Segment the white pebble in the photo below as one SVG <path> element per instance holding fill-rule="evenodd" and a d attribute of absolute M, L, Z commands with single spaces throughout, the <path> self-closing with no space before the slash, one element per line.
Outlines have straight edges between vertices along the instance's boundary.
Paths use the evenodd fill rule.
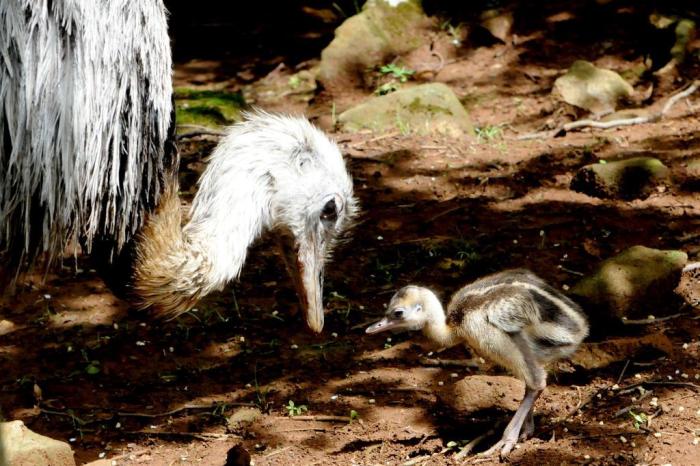
<path fill-rule="evenodd" d="M 675 373 L 677 376 L 680 372 L 681 371 L 677 369 L 675 372 Z"/>
<path fill-rule="evenodd" d="M 77 439 L 75 437 L 71 437 L 70 439 L 69 437 L 69 442 L 71 442 L 71 443 L 76 441 Z"/>
<path fill-rule="evenodd" d="M 566 427 L 564 427 L 563 430 L 563 432 L 566 432 L 564 433 L 568 432 L 568 428 Z"/>
<path fill-rule="evenodd" d="M 696 380 L 700 380 L 700 373 L 696 373 L 694 377 Z"/>
<path fill-rule="evenodd" d="M 452 373 L 451 372 L 450 377 L 455 378 L 459 377 L 460 376 L 456 373 Z"/>
<path fill-rule="evenodd" d="M 104 458 L 106 455 L 106 453 L 104 452 L 100 452 L 98 455 L 99 458 Z"/>
<path fill-rule="evenodd" d="M 120 427 L 121 429 L 121 424 L 122 423 L 118 422 L 115 424 L 115 428 L 119 429 Z"/>
<path fill-rule="evenodd" d="M 293 344 L 289 347 L 292 349 L 298 349 L 298 345 L 297 344 Z"/>
<path fill-rule="evenodd" d="M 565 291 L 569 290 L 570 287 L 566 284 L 563 284 L 562 287 L 563 290 Z"/>
<path fill-rule="evenodd" d="M 653 435 L 654 437 L 659 438 L 663 435 L 659 432 L 655 432 Z"/>
<path fill-rule="evenodd" d="M 252 388 L 252 385 L 249 383 L 248 382 L 245 386 L 245 388 Z"/>
<path fill-rule="evenodd" d="M 693 439 L 692 444 L 694 445 L 698 445 L 700 442 L 700 438 L 697 437 Z"/>
<path fill-rule="evenodd" d="M 516 239 L 514 239 L 513 242 L 513 244 L 518 244 L 518 240 Z"/>
<path fill-rule="evenodd" d="M 119 327 L 118 323 L 113 323 L 113 327 L 116 331 L 117 329 L 118 331 Z"/>
<path fill-rule="evenodd" d="M 684 349 L 688 349 L 689 347 L 688 343 L 683 343 L 682 348 Z"/>
<path fill-rule="evenodd" d="M 626 443 L 627 441 L 626 437 L 622 436 L 619 437 L 621 438 L 619 438 L 622 443 Z"/>
<path fill-rule="evenodd" d="M 169 352 L 172 353 L 174 352 L 174 347 L 170 346 L 169 348 Z"/>
<path fill-rule="evenodd" d="M 441 386 L 445 385 L 444 384 L 444 382 L 442 381 L 438 381 L 438 385 Z"/>
<path fill-rule="evenodd" d="M 590 455 L 586 454 L 585 456 L 584 454 L 584 459 L 587 460 L 588 460 L 592 457 Z"/>
<path fill-rule="evenodd" d="M 686 409 L 682 406 L 679 406 L 678 409 L 679 412 L 682 412 Z"/>
<path fill-rule="evenodd" d="M 382 239 L 383 241 L 383 237 L 381 236 L 377 236 L 377 240 L 381 241 Z"/>
<path fill-rule="evenodd" d="M 618 384 L 614 384 L 612 387 L 612 390 L 618 390 L 620 388 Z"/>
<path fill-rule="evenodd" d="M 602 425 L 600 426 L 604 425 L 604 421 L 599 421 L 599 425 Z"/>
<path fill-rule="evenodd" d="M 338 399 L 338 395 L 333 395 L 329 398 L 334 401 Z"/>
<path fill-rule="evenodd" d="M 338 336 L 339 335 L 335 332 L 332 332 L 331 335 L 333 338 L 337 338 Z"/>
<path fill-rule="evenodd" d="M 136 344 L 136 346 L 145 346 L 146 344 L 146 342 L 144 341 L 137 341 Z"/>
<path fill-rule="evenodd" d="M 245 342 L 245 338 L 246 337 L 242 336 L 239 338 L 239 340 L 241 343 Z"/>
<path fill-rule="evenodd" d="M 640 379 L 642 377 L 641 374 L 637 373 L 633 376 L 637 379 Z"/>
<path fill-rule="evenodd" d="M 373 404 L 375 403 L 375 399 L 369 399 L 368 402 L 369 404 Z"/>
<path fill-rule="evenodd" d="M 147 325 L 145 322 L 141 322 L 140 324 L 139 322 L 139 326 L 144 327 L 148 326 Z M 192 309 L 192 311 L 197 311 L 194 309 Z"/>
<path fill-rule="evenodd" d="M 387 342 L 391 342 L 392 340 L 392 338 L 391 337 L 387 337 L 386 340 Z"/>
<path fill-rule="evenodd" d="M 49 294 L 45 294 L 44 293 L 43 298 L 47 300 L 51 299 L 51 295 Z"/>
<path fill-rule="evenodd" d="M 655 320 L 655 316 L 650 314 L 650 315 L 647 316 L 647 319 L 650 320 Z"/>
<path fill-rule="evenodd" d="M 682 378 L 687 379 L 689 378 L 689 375 L 685 373 L 682 373 L 681 376 Z"/>

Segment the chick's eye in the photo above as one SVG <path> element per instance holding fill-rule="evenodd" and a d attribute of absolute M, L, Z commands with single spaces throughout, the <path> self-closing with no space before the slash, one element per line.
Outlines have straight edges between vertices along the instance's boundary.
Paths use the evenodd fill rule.
<path fill-rule="evenodd" d="M 338 215 L 335 199 L 330 199 L 324 206 L 321 212 L 320 216 L 321 220 L 331 222 L 336 222 Z"/>
<path fill-rule="evenodd" d="M 395 310 L 393 313 L 393 317 L 399 319 L 397 318 L 402 318 L 403 314 L 403 310 Z"/>

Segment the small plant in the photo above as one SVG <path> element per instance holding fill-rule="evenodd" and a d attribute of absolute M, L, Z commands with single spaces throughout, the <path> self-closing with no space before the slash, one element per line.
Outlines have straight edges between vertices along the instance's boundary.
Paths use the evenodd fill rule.
<path fill-rule="evenodd" d="M 477 137 L 477 141 L 480 143 L 493 141 L 502 138 L 503 134 L 503 131 L 501 127 L 496 125 L 489 125 L 482 127 L 476 127 L 475 130 Z"/>
<path fill-rule="evenodd" d="M 308 411 L 308 409 L 306 405 L 295 405 L 295 403 L 291 400 L 289 400 L 287 405 L 285 407 L 288 413 L 289 417 L 292 417 L 300 415 L 303 413 Z"/>
<path fill-rule="evenodd" d="M 390 64 L 384 65 L 380 67 L 380 72 L 385 75 L 390 75 L 401 83 L 405 83 L 416 71 L 391 63 Z"/>
<path fill-rule="evenodd" d="M 350 417 L 350 422 L 358 420 L 360 420 L 360 417 L 357 411 L 355 410 L 350 410 L 349 419 Z"/>
<path fill-rule="evenodd" d="M 635 429 L 639 429 L 644 426 L 648 423 L 648 417 L 643 413 L 636 413 L 630 410 L 628 413 L 632 419 Z"/>

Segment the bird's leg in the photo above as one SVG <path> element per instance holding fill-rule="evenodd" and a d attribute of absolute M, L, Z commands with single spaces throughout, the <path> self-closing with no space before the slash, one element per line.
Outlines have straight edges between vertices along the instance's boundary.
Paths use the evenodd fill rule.
<path fill-rule="evenodd" d="M 532 414 L 534 403 L 544 389 L 534 389 L 526 386 L 525 396 L 513 417 L 506 427 L 500 440 L 488 450 L 481 454 L 487 456 L 491 455 L 499 451 L 502 458 L 507 456 L 516 444 L 523 425 Z"/>
<path fill-rule="evenodd" d="M 534 405 L 533 405 L 525 420 L 520 432 L 519 440 L 522 441 L 526 440 L 533 436 L 535 428 L 534 421 Z"/>

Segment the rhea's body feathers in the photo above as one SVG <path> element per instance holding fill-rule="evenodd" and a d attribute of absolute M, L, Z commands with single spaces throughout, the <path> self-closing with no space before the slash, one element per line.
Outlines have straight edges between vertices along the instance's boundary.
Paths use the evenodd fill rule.
<path fill-rule="evenodd" d="M 68 242 L 80 239 L 89 250 L 96 239 L 110 238 L 110 251 L 117 252 L 141 226 L 144 214 L 154 207 L 168 171 L 177 172 L 177 156 L 174 146 L 167 145 L 171 123 L 171 61 L 165 9 L 161 0 L 60 1 L 38 0 L 3 0 L 0 4 L 0 252 L 9 260 L 11 268 L 20 268 L 25 260 L 42 253 L 60 254 Z"/>

